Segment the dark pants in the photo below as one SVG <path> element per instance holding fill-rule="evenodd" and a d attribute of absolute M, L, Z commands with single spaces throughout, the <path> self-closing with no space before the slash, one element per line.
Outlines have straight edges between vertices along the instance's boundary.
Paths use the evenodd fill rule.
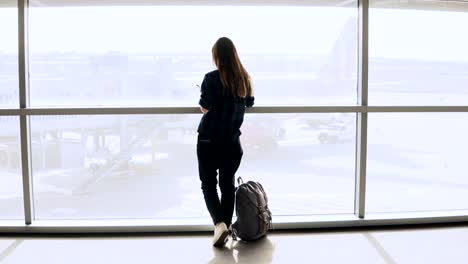
<path fill-rule="evenodd" d="M 206 205 L 208 209 L 214 224 L 219 222 L 223 222 L 229 227 L 232 221 L 235 199 L 235 173 L 239 167 L 243 152 L 239 139 L 228 143 L 215 143 L 205 140 L 199 138 L 197 144 L 197 151 L 199 174 L 202 189 Z M 221 199 L 219 199 L 217 188 L 217 171 L 219 171 L 219 185 L 221 193 Z"/>

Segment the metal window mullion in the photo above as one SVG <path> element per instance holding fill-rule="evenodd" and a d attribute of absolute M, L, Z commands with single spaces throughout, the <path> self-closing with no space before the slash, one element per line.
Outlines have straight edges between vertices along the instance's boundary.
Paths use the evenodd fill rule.
<path fill-rule="evenodd" d="M 116 108 L 62 108 L 26 109 L 20 114 L 29 115 L 122 115 L 157 114 L 201 114 L 199 107 L 119 107 Z M 362 111 L 363 109 L 358 106 L 286 106 L 274 107 L 260 106 L 248 109 L 247 113 L 260 113 L 264 114 L 273 113 L 353 113 Z"/>
<path fill-rule="evenodd" d="M 29 55 L 28 38 L 29 34 L 28 30 L 29 6 L 29 0 L 18 0 L 18 39 L 19 85 L 19 94 L 20 110 L 29 108 Z M 30 120 L 28 115 L 20 115 L 20 130 L 21 152 L 22 175 L 23 187 L 24 212 L 25 214 L 25 224 L 30 225 L 34 218 L 33 192 L 32 183 L 31 160 Z"/>
<path fill-rule="evenodd" d="M 288 106 L 257 106 L 248 110 L 248 114 L 283 113 L 468 113 L 468 106 Z M 17 116 L 48 115 L 144 115 L 148 114 L 152 115 L 163 114 L 200 114 L 199 107 L 116 107 L 112 108 L 106 107 L 92 108 L 40 108 L 36 109 L 32 108 L 22 109 L 0 109 L 0 116 Z"/>
<path fill-rule="evenodd" d="M 357 113 L 356 126 L 356 150 L 355 183 L 355 201 L 354 212 L 357 217 L 361 218 L 365 218 L 366 186 L 367 149 L 367 134 L 368 114 L 367 110 L 368 102 L 368 32 L 369 26 L 368 22 L 369 6 L 369 0 L 359 0 L 358 3 L 358 81 L 357 85 L 358 103 L 361 107 L 364 107 L 364 111 Z"/>

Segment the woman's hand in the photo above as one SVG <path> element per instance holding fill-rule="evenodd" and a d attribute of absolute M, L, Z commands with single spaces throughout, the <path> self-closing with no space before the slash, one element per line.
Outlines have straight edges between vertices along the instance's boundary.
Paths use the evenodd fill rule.
<path fill-rule="evenodd" d="M 204 108 L 200 106 L 200 108 L 201 112 L 205 114 L 208 113 L 209 110 Z"/>

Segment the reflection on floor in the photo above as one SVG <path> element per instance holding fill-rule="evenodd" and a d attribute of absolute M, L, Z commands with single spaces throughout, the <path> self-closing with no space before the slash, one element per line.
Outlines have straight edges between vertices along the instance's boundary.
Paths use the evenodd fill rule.
<path fill-rule="evenodd" d="M 381 263 L 389 264 L 398 263 L 468 263 L 468 226 L 458 226 L 448 227 L 431 227 L 404 229 L 398 228 L 384 230 L 380 229 L 321 231 L 316 230 L 300 232 L 274 232 L 264 239 L 251 243 L 229 241 L 224 249 L 215 249 L 210 244 L 211 238 L 209 234 L 166 235 L 106 236 L 83 237 L 79 236 L 65 237 L 0 237 L 0 263 L 101 263 L 207 263 L 211 264 L 248 263 Z"/>

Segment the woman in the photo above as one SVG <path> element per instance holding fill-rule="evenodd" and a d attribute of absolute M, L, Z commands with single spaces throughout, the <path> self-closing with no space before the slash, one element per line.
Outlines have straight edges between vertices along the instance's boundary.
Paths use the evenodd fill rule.
<path fill-rule="evenodd" d="M 234 45 L 230 39 L 224 37 L 217 40 L 212 49 L 212 57 L 217 69 L 205 75 L 201 88 L 200 108 L 203 113 L 198 129 L 197 154 L 200 180 L 205 202 L 215 226 L 213 245 L 217 247 L 224 246 L 227 240 L 232 219 L 235 199 L 235 174 L 239 166 L 243 153 L 239 138 L 241 134 L 240 130 L 243 120 L 246 107 L 251 107 L 254 103 L 253 91 L 249 75 L 241 63 Z M 217 175 L 219 171 L 219 185 L 221 193 L 220 201 L 217 190 Z"/>

